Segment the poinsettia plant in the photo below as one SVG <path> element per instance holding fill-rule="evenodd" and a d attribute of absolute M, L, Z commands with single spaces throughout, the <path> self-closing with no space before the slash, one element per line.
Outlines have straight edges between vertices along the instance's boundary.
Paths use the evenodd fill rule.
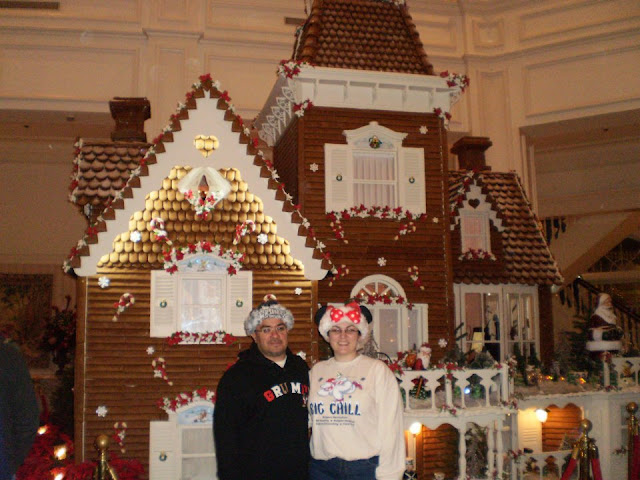
<path fill-rule="evenodd" d="M 56 306 L 53 307 L 53 316 L 47 321 L 43 338 L 43 348 L 52 353 L 52 361 L 58 368 L 58 373 L 62 372 L 67 364 L 73 359 L 73 355 L 75 351 L 76 323 L 76 310 L 70 307 L 71 297 L 67 294 L 65 307 L 61 309 Z"/>
<path fill-rule="evenodd" d="M 37 480 L 57 478 L 64 478 L 64 480 L 92 480 L 97 464 L 93 461 L 88 461 L 76 464 L 74 460 L 74 444 L 70 437 L 61 432 L 56 425 L 45 424 L 38 432 L 28 456 L 16 474 L 16 480 Z M 109 452 L 109 463 L 121 480 L 138 480 L 144 477 L 145 469 L 138 460 L 120 458 L 115 453 Z"/>

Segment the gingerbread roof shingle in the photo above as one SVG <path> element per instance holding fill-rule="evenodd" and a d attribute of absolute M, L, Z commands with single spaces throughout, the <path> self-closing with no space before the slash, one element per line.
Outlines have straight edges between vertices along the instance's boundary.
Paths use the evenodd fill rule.
<path fill-rule="evenodd" d="M 126 184 L 131 176 L 131 172 L 138 168 L 148 149 L 150 144 L 142 142 L 113 142 L 98 141 L 78 143 L 72 178 L 70 201 L 82 207 L 87 204 L 104 208 Z"/>
<path fill-rule="evenodd" d="M 380 0 L 315 0 L 310 14 L 301 31 L 299 39 L 294 48 L 293 60 L 308 62 L 316 66 L 351 69 L 433 75 L 433 68 L 419 38 L 419 34 L 405 5 L 400 2 Z"/>
<path fill-rule="evenodd" d="M 275 221 L 263 212 L 263 202 L 249 191 L 247 183 L 243 181 L 237 169 L 221 169 L 220 173 L 231 183 L 232 190 L 226 198 L 215 206 L 205 219 L 196 218 L 193 208 L 176 187 L 178 181 L 189 171 L 189 167 L 174 167 L 163 180 L 160 189 L 147 193 L 144 209 L 134 213 L 129 223 L 129 230 L 116 236 L 111 253 L 101 256 L 98 267 L 125 268 L 150 265 L 154 268 L 161 268 L 164 262 L 162 252 L 166 247 L 166 242 L 157 238 L 152 232 L 151 219 L 163 218 L 168 238 L 172 244 L 180 246 L 206 241 L 219 244 L 225 249 L 237 250 L 243 254 L 243 264 L 253 269 L 268 268 L 301 269 L 301 263 L 292 257 L 289 242 L 277 235 L 277 227 Z M 236 227 L 248 221 L 255 222 L 255 232 L 236 239 Z M 136 231 L 141 233 L 140 241 L 133 242 L 131 233 Z M 238 240 L 238 244 L 234 246 L 234 240 Z M 265 237 L 258 238 L 263 233 Z"/>
<path fill-rule="evenodd" d="M 535 285 L 558 285 L 563 282 L 563 278 L 545 240 L 541 225 L 533 212 L 516 173 L 503 173 L 483 171 L 473 175 L 473 183 L 480 183 L 495 207 L 504 227 L 501 233 L 503 248 L 502 268 L 488 269 L 480 274 L 468 272 L 464 267 L 464 262 L 454 259 L 454 282 L 467 284 L 508 283 Z M 449 173 L 449 195 L 452 214 L 456 216 L 459 193 L 464 190 L 464 181 L 469 179 L 469 173 L 459 171 Z"/>

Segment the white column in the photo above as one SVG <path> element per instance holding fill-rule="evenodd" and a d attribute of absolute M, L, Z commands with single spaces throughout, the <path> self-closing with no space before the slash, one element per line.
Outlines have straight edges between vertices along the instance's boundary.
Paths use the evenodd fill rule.
<path fill-rule="evenodd" d="M 503 433 L 503 418 L 501 417 L 496 420 L 496 456 L 497 454 L 496 463 L 496 467 L 499 479 L 500 477 L 501 479 L 504 468 L 504 456 Z"/>
<path fill-rule="evenodd" d="M 463 421 L 461 426 L 458 427 L 459 437 L 459 475 L 458 480 L 466 480 L 466 465 L 467 467 L 466 458 L 466 448 L 465 435 L 467 426 L 466 421 Z"/>

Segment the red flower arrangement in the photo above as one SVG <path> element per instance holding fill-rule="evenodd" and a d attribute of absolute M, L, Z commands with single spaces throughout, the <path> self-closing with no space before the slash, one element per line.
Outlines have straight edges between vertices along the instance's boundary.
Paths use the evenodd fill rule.
<path fill-rule="evenodd" d="M 55 425 L 44 425 L 39 431 L 28 456 L 16 475 L 16 480 L 38 480 L 54 478 L 59 474 L 63 475 L 64 480 L 92 480 L 94 471 L 97 465 L 95 461 L 88 461 L 78 464 L 74 463 L 74 445 L 72 440 Z M 140 480 L 146 471 L 139 461 L 131 459 L 123 459 L 110 452 L 109 463 L 118 475 L 120 480 Z"/>

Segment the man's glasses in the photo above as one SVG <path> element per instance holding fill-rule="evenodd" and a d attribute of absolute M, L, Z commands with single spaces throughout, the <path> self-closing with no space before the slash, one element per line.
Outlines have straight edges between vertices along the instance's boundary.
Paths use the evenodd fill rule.
<path fill-rule="evenodd" d="M 287 328 L 285 324 L 280 324 L 274 327 L 268 326 L 258 328 L 255 330 L 265 335 L 268 335 L 275 331 L 275 332 L 279 334 L 283 334 L 287 332 Z"/>
<path fill-rule="evenodd" d="M 359 330 L 355 327 L 347 327 L 347 328 L 343 330 L 337 327 L 333 327 L 328 330 L 329 335 L 332 336 L 338 337 L 343 334 L 347 335 L 348 336 L 354 336 L 360 334 Z"/>

